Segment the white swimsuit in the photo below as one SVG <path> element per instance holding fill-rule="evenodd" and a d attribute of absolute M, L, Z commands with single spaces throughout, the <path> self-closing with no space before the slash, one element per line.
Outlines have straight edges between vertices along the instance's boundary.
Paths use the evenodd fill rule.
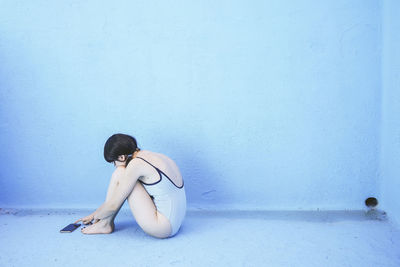
<path fill-rule="evenodd" d="M 152 198 L 158 211 L 164 215 L 169 221 L 171 225 L 172 229 L 171 236 L 175 235 L 178 231 L 181 225 L 186 213 L 186 197 L 183 182 L 181 187 L 176 186 L 170 178 L 164 173 L 159 169 L 146 160 L 139 157 L 135 157 L 143 160 L 149 164 L 156 169 L 159 174 L 160 178 L 156 183 L 147 184 L 141 181 L 141 182 L 148 193 Z"/>

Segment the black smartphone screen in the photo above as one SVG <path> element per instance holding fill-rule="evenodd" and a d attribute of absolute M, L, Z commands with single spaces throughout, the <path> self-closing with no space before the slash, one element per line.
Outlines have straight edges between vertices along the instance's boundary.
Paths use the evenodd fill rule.
<path fill-rule="evenodd" d="M 69 224 L 69 225 L 65 227 L 61 230 L 59 231 L 62 233 L 75 231 L 74 230 L 77 228 L 82 224 Z"/>

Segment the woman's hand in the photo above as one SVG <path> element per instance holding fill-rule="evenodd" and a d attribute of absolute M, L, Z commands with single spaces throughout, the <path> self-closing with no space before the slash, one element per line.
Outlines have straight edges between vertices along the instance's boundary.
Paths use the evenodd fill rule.
<path fill-rule="evenodd" d="M 85 225 L 89 224 L 94 220 L 95 212 L 93 212 L 93 213 L 85 217 L 78 219 L 75 223 L 75 224 L 79 222 L 80 221 L 82 221 Z M 97 219 L 95 223 L 98 221 Z"/>

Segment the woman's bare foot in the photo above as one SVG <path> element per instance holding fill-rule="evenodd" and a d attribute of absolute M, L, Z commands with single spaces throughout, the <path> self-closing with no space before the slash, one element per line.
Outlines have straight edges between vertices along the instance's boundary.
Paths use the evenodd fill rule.
<path fill-rule="evenodd" d="M 114 222 L 109 222 L 101 220 L 96 223 L 89 226 L 85 227 L 81 229 L 81 232 L 85 234 L 108 234 L 113 232 L 114 228 Z"/>

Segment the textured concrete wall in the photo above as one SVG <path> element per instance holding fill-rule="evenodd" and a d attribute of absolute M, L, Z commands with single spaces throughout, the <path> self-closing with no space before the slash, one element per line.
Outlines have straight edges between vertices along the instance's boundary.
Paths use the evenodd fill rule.
<path fill-rule="evenodd" d="M 400 202 L 399 198 L 400 182 L 400 54 L 399 50 L 400 44 L 400 20 L 399 16 L 400 12 L 400 1 L 385 1 L 383 11 L 383 77 L 383 93 L 382 112 L 383 116 L 382 121 L 382 133 L 381 137 L 382 141 L 381 149 L 381 176 L 382 184 L 381 189 L 382 209 L 386 210 L 390 217 L 400 225 Z"/>
<path fill-rule="evenodd" d="M 2 206 L 50 206 L 54 207 L 95 206 L 104 200 L 108 179 L 114 168 L 104 161 L 102 154 L 104 142 L 112 133 L 121 132 L 135 135 L 141 148 L 166 153 L 178 163 L 184 176 L 190 207 L 293 209 L 346 209 L 361 208 L 366 197 L 378 194 L 377 183 L 380 105 L 381 5 L 379 1 L 316 1 L 168 1 L 160 2 L 114 1 L 1 1 L 0 16 L 0 202 Z"/>

